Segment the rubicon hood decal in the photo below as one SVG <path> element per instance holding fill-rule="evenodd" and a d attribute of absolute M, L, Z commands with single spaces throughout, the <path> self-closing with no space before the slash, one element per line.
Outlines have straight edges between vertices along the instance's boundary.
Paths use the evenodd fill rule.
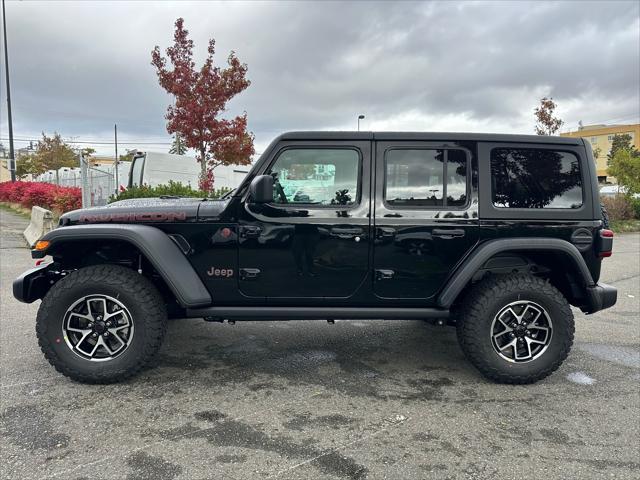
<path fill-rule="evenodd" d="M 81 223 L 101 223 L 114 222 L 118 223 L 125 222 L 169 222 L 182 221 L 186 220 L 187 216 L 186 212 L 182 211 L 165 211 L 161 212 L 133 212 L 111 213 L 81 213 L 78 220 Z"/>

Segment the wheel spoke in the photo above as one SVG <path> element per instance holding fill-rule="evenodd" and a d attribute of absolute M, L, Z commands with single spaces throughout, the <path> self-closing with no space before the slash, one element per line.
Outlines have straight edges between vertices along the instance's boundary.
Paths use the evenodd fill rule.
<path fill-rule="evenodd" d="M 509 329 L 506 329 L 508 330 L 503 330 L 503 331 L 498 333 L 498 334 L 493 335 L 493 339 L 496 340 L 500 337 L 507 333 L 511 332 L 513 330 Z"/>
<path fill-rule="evenodd" d="M 68 323 L 66 328 L 69 332 L 70 331 L 76 332 L 84 334 L 85 332 L 89 332 L 89 333 L 93 330 L 84 328 L 86 329 L 71 327 Z"/>
<path fill-rule="evenodd" d="M 528 327 L 530 330 L 536 329 L 537 330 L 541 330 L 547 332 L 549 331 L 549 328 L 547 327 L 538 326 L 534 325 L 532 325 Z"/>
<path fill-rule="evenodd" d="M 100 337 L 100 341 L 101 341 L 103 347 L 107 350 L 110 355 L 112 355 L 118 350 L 113 350 L 109 347 L 108 342 L 103 339 L 104 338 Z"/>
<path fill-rule="evenodd" d="M 518 316 L 515 312 L 510 306 L 509 308 L 505 310 L 503 314 L 502 314 L 499 319 L 504 325 L 503 317 L 506 315 L 504 314 L 510 313 L 513 318 L 517 320 L 519 320 Z"/>
<path fill-rule="evenodd" d="M 91 332 L 91 330 L 87 330 L 83 335 L 80 340 L 76 343 L 75 348 L 80 351 L 86 354 L 87 352 L 81 348 L 84 341 L 90 336 Z"/>
<path fill-rule="evenodd" d="M 117 330 L 115 329 L 108 329 L 108 331 L 112 334 L 111 336 L 117 339 L 120 344 L 120 346 L 114 351 L 117 351 L 124 346 L 125 343 L 124 342 L 117 333 Z"/>
<path fill-rule="evenodd" d="M 109 313 L 105 313 L 104 320 L 108 320 L 117 315 L 123 315 L 126 319 L 126 315 L 124 310 L 123 309 L 119 309 L 119 310 Z"/>
<path fill-rule="evenodd" d="M 513 347 L 515 352 L 517 341 L 517 339 L 513 339 L 512 341 L 501 347 L 498 348 L 500 349 L 498 350 L 503 351 L 509 347 Z"/>
<path fill-rule="evenodd" d="M 75 312 L 71 312 L 70 317 L 76 317 L 81 318 L 88 321 L 93 321 L 93 319 L 90 315 L 86 315 Z"/>
<path fill-rule="evenodd" d="M 99 347 L 103 344 L 102 337 L 98 336 L 97 339 L 97 340 L 93 348 L 89 354 L 90 357 L 93 357 Z"/>
<path fill-rule="evenodd" d="M 86 301 L 89 309 L 89 314 L 93 316 L 95 318 L 96 315 L 101 315 L 104 317 L 107 313 L 107 303 L 105 298 L 93 298 Z M 102 303 L 102 312 L 92 310 L 91 304 L 95 303 L 99 303 L 97 302 Z"/>
<path fill-rule="evenodd" d="M 542 313 L 540 310 L 534 309 L 536 312 L 535 317 L 531 320 L 527 322 L 527 327 L 530 328 L 531 328 L 535 326 L 535 324 L 542 314 Z"/>
<path fill-rule="evenodd" d="M 512 329 L 512 327 L 501 318 L 503 317 L 499 317 L 498 320 L 507 330 L 504 331 L 511 331 Z"/>

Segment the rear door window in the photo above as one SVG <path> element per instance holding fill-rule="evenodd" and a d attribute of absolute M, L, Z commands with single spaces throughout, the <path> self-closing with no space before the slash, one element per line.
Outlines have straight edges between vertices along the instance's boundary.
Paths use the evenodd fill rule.
<path fill-rule="evenodd" d="M 583 190 L 579 159 L 574 153 L 548 149 L 524 148 L 493 148 L 490 155 L 492 196 L 493 205 L 498 208 L 557 209 L 579 209 L 583 204 Z"/>
<path fill-rule="evenodd" d="M 385 193 L 384 200 L 388 206 L 397 208 L 410 207 L 438 208 L 443 207 L 462 207 L 466 205 L 468 196 L 467 187 L 467 155 L 463 150 L 449 149 L 410 149 L 398 148 L 389 150 L 385 153 Z"/>

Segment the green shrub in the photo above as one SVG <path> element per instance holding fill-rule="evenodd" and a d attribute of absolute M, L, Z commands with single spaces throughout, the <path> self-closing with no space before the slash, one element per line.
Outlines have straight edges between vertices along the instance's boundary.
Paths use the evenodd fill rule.
<path fill-rule="evenodd" d="M 163 184 L 152 187 L 147 185 L 137 186 L 121 190 L 117 195 L 112 195 L 109 200 L 109 203 L 125 199 L 144 198 L 149 198 L 165 196 L 208 198 L 218 198 L 231 190 L 223 187 L 208 193 L 204 191 L 194 189 L 189 185 L 185 185 L 180 182 L 170 180 L 167 184 Z"/>
<path fill-rule="evenodd" d="M 634 218 L 640 220 L 640 198 L 632 198 L 634 197 L 630 198 L 630 202 L 634 213 Z"/>

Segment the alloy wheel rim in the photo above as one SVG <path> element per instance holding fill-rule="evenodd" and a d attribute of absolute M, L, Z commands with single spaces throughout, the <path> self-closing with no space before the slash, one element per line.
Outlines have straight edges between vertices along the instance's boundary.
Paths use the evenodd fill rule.
<path fill-rule="evenodd" d="M 551 317 L 543 307 L 533 301 L 522 300 L 509 303 L 496 314 L 491 325 L 491 342 L 495 352 L 503 359 L 513 363 L 524 363 L 532 361 L 543 355 L 550 343 L 553 332 Z"/>
<path fill-rule="evenodd" d="M 69 307 L 64 315 L 62 327 L 64 339 L 68 347 L 77 355 L 86 360 L 100 362 L 109 361 L 121 355 L 128 347 L 133 339 L 134 327 L 132 317 L 125 305 L 115 298 L 105 295 L 95 294 L 82 297 Z"/>

